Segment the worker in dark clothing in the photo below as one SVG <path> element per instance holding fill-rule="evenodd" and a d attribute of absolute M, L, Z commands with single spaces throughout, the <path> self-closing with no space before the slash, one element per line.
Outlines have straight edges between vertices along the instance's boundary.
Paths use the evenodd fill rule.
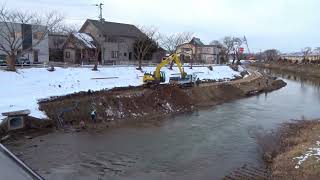
<path fill-rule="evenodd" d="M 94 123 L 96 123 L 96 111 L 94 109 L 91 113 L 91 118 Z"/>

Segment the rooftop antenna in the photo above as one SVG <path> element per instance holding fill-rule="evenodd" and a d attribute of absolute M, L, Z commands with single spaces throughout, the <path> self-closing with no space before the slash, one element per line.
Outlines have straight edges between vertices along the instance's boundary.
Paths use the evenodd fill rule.
<path fill-rule="evenodd" d="M 101 3 L 99 4 L 95 4 L 95 6 L 99 7 L 99 12 L 100 10 L 99 17 L 100 21 L 104 21 L 105 20 L 102 15 L 102 6 L 105 4 Z"/>

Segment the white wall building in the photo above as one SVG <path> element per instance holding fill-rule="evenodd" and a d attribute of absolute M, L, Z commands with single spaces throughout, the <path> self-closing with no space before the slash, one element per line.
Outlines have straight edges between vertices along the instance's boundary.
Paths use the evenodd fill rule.
<path fill-rule="evenodd" d="M 31 63 L 44 63 L 49 61 L 49 50 L 48 35 L 43 33 L 45 27 L 43 26 L 26 24 L 10 23 L 0 23 L 1 32 L 4 36 L 0 36 L 0 43 L 5 49 L 9 49 L 10 44 L 5 37 L 10 37 L 10 41 L 16 43 L 12 43 L 19 49 L 16 53 L 18 59 L 22 57 L 26 59 L 30 60 Z M 0 56 L 7 56 L 6 52 L 0 50 Z M 43 40 L 39 41 L 44 36 Z"/>

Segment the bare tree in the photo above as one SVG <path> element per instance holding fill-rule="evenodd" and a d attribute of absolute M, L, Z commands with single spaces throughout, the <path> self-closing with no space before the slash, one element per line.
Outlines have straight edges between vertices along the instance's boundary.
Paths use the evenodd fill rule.
<path fill-rule="evenodd" d="M 79 27 L 76 25 L 72 25 L 60 24 L 54 28 L 52 33 L 62 34 L 66 34 L 68 36 L 68 40 L 67 41 L 71 43 L 77 47 L 81 51 L 80 54 L 81 56 L 80 63 L 83 63 L 84 58 L 85 59 L 94 61 L 94 66 L 92 70 L 97 72 L 98 68 L 99 60 L 99 56 L 101 52 L 101 48 L 100 44 L 91 34 L 85 33 L 79 33 L 78 31 Z M 57 46 L 58 45 L 62 42 L 58 39 L 55 40 L 57 41 L 52 43 L 57 43 Z"/>
<path fill-rule="evenodd" d="M 141 34 L 136 40 L 134 44 L 134 55 L 135 57 L 138 61 L 138 68 L 136 69 L 141 70 L 142 68 L 142 60 L 144 60 L 148 57 L 151 58 L 153 53 L 158 50 L 159 45 L 158 47 L 157 41 L 159 40 L 160 36 L 159 32 L 158 34 L 158 29 L 154 27 L 139 27 L 140 31 L 142 32 Z"/>
<path fill-rule="evenodd" d="M 61 24 L 60 24 L 57 26 L 50 32 L 49 36 L 49 47 L 50 55 L 49 57 L 50 61 L 63 61 L 63 46 L 65 42 L 72 32 L 77 32 L 77 30 L 76 26 Z"/>
<path fill-rule="evenodd" d="M 182 33 L 177 33 L 170 35 L 161 35 L 161 40 L 160 38 L 161 45 L 164 49 L 168 51 L 168 53 L 172 54 L 176 52 L 178 47 L 179 46 L 183 44 L 191 41 L 193 34 L 193 33 L 188 32 L 184 32 Z M 173 61 L 170 66 L 170 69 L 172 69 L 173 65 Z M 192 59 L 194 58 L 191 58 L 191 69 L 192 67 Z"/>
<path fill-rule="evenodd" d="M 306 47 L 301 50 L 301 51 L 303 55 L 303 60 L 307 60 L 307 58 L 311 53 L 312 52 L 312 48 L 310 47 Z"/>
<path fill-rule="evenodd" d="M 223 44 L 223 43 L 217 40 L 214 40 L 212 41 L 208 44 L 216 46 L 219 50 L 218 52 L 219 56 L 218 58 L 219 58 L 218 62 L 221 64 L 226 63 L 227 58 L 226 57 L 226 53 L 227 49 Z"/>
<path fill-rule="evenodd" d="M 59 17 L 54 11 L 44 16 L 39 16 L 35 14 L 13 10 L 9 10 L 3 6 L 0 10 L 0 50 L 7 54 L 7 66 L 8 70 L 15 71 L 15 60 L 17 55 L 22 55 L 30 51 L 41 42 L 48 37 L 48 33 L 53 29 L 60 23 L 61 23 L 63 19 L 60 15 Z M 26 40 L 32 41 L 27 45 L 23 45 Z M 32 28 L 23 28 L 28 26 Z"/>
<path fill-rule="evenodd" d="M 314 50 L 314 51 L 316 54 L 318 61 L 320 57 L 320 47 L 316 47 Z"/>
<path fill-rule="evenodd" d="M 208 44 L 218 46 L 220 47 L 224 45 L 220 42 L 221 41 L 215 40 L 212 41 Z"/>
<path fill-rule="evenodd" d="M 279 57 L 280 52 L 278 50 L 274 49 L 267 49 L 269 50 L 265 50 L 263 53 L 263 57 L 264 55 L 265 60 L 270 62 L 271 61 L 277 60 Z"/>
<path fill-rule="evenodd" d="M 233 63 L 231 64 L 234 64 L 235 60 L 236 58 L 237 60 L 237 64 L 239 64 L 241 59 L 242 59 L 242 52 L 240 52 L 240 49 L 243 43 L 243 40 L 241 38 L 235 37 L 233 38 L 234 44 L 234 50 L 233 48 L 234 54 Z"/>
<path fill-rule="evenodd" d="M 182 33 L 176 33 L 168 36 L 166 35 L 161 35 L 161 40 L 160 38 L 161 44 L 161 46 L 165 49 L 171 54 L 175 53 L 177 49 L 178 46 L 185 43 L 189 42 L 192 38 L 193 33 L 188 32 L 184 32 Z"/>
<path fill-rule="evenodd" d="M 222 39 L 222 43 L 224 48 L 224 51 L 222 52 L 226 53 L 224 55 L 228 62 L 229 58 L 230 55 L 234 49 L 234 38 L 230 36 L 227 36 Z"/>
<path fill-rule="evenodd" d="M 223 38 L 222 43 L 222 44 L 224 48 L 223 52 L 225 53 L 225 58 L 229 60 L 230 55 L 232 54 L 233 58 L 232 65 L 233 63 L 234 65 L 236 58 L 238 63 L 241 59 L 241 55 L 242 55 L 240 51 L 239 52 L 241 45 L 242 47 L 243 40 L 241 38 L 229 36 L 227 36 Z"/>
<path fill-rule="evenodd" d="M 99 43 L 96 39 L 94 39 L 92 35 L 85 33 L 81 33 L 73 31 L 75 30 L 70 29 L 68 40 L 68 42 L 69 42 L 76 46 L 80 52 L 81 57 L 80 62 L 81 63 L 83 63 L 85 59 L 90 61 L 90 60 L 94 62 L 94 66 L 92 70 L 97 71 L 98 69 L 99 60 L 99 56 L 101 51 L 101 47 Z"/>

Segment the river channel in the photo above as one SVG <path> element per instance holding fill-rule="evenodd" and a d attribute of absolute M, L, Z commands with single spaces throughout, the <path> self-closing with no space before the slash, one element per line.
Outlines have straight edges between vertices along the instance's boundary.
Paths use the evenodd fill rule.
<path fill-rule="evenodd" d="M 320 117 L 320 80 L 314 80 L 310 81 L 292 74 L 283 74 L 270 71 L 265 71 L 287 81 L 287 86 L 277 91 L 234 101 L 188 114 L 179 115 L 157 123 L 145 123 L 109 130 L 105 132 L 93 133 L 84 132 L 76 133 L 55 133 L 32 139 L 30 143 L 37 146 L 23 145 L 27 147 L 23 155 L 23 159 L 47 179 L 94 179 L 135 180 L 152 180 L 169 179 L 173 180 L 202 179 L 220 179 L 242 165 L 261 166 L 261 159 L 255 136 L 256 131 L 273 129 L 283 122 L 293 119 L 312 119 Z"/>

